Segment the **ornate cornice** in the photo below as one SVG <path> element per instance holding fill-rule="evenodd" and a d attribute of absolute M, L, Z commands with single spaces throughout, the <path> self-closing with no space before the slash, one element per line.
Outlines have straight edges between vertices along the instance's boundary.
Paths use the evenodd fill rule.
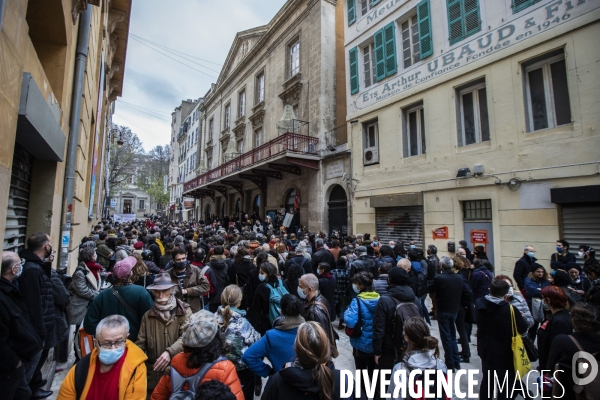
<path fill-rule="evenodd" d="M 99 6 L 101 5 L 101 0 L 75 0 L 73 1 L 72 12 L 71 10 L 72 14 L 73 23 L 75 24 L 80 14 L 87 9 L 88 5 Z"/>
<path fill-rule="evenodd" d="M 301 73 L 298 73 L 286 81 L 283 85 L 283 92 L 279 94 L 280 99 L 283 100 L 284 104 L 289 104 L 295 106 L 299 104 L 302 86 Z"/>
<path fill-rule="evenodd" d="M 253 128 L 255 129 L 262 126 L 264 121 L 265 110 L 261 108 L 259 111 L 257 111 L 251 116 L 249 118 Z"/>

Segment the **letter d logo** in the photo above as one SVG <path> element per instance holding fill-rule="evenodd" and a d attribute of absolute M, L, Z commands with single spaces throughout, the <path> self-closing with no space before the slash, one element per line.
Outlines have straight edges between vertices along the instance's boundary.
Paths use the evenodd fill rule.
<path fill-rule="evenodd" d="M 576 385 L 586 385 L 592 382 L 596 377 L 598 373 L 598 364 L 594 357 L 589 353 L 582 351 L 578 351 L 580 352 L 575 353 L 572 359 L 572 376 L 573 380 Z M 579 379 L 578 375 L 583 377 Z"/>

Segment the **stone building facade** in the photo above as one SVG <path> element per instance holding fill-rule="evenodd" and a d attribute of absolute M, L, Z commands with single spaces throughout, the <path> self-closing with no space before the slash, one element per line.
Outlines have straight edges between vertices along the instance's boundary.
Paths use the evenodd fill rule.
<path fill-rule="evenodd" d="M 599 55 L 600 3 L 591 1 L 451 0 L 391 0 L 374 2 L 353 0 L 345 1 L 347 121 L 352 121 L 350 133 L 354 184 L 353 225 L 356 233 L 377 233 L 384 240 L 416 240 L 419 246 L 436 245 L 441 254 L 449 254 L 449 243 L 466 240 L 471 248 L 483 244 L 497 272 L 511 273 L 526 244 L 536 246 L 538 261 L 547 267 L 557 239 L 566 238 L 576 253 L 579 244 L 600 245 L 600 200 L 598 112 L 600 108 Z"/>
<path fill-rule="evenodd" d="M 25 1 L 8 0 L 1 2 L 0 59 L 0 115 L 3 122 L 0 128 L 0 188 L 0 239 L 5 250 L 15 251 L 23 248 L 27 237 L 36 232 L 48 232 L 55 249 L 64 251 L 60 258 L 71 270 L 76 266 L 78 241 L 90 232 L 92 224 L 101 218 L 107 191 L 105 180 L 105 160 L 109 145 L 110 123 L 113 103 L 122 92 L 131 7 L 131 0 L 99 0 Z M 69 141 L 75 144 L 74 176 L 66 172 Z M 74 180 L 72 203 L 68 210 L 64 190 L 67 177 Z M 85 61 L 85 73 L 81 82 L 76 80 L 75 70 L 78 59 Z M 71 229 L 61 230 L 69 211 L 71 219 Z M 89 44 L 77 51 L 78 36 Z M 89 33 L 86 25 L 80 26 L 82 20 L 89 21 Z M 77 83 L 81 83 L 81 92 L 76 91 Z"/>
<path fill-rule="evenodd" d="M 202 107 L 201 165 L 207 167 L 184 185 L 184 194 L 200 199 L 200 218 L 206 219 L 210 217 L 255 212 L 262 218 L 283 206 L 288 210 L 293 209 L 297 193 L 299 202 L 300 224 L 314 230 L 328 228 L 328 199 L 334 188 L 338 187 L 338 228 L 348 229 L 348 196 L 340 178 L 349 168 L 350 161 L 345 131 L 345 91 L 335 89 L 344 83 L 343 32 L 343 2 L 326 0 L 291 0 L 286 3 L 269 24 L 244 31 L 237 34 L 217 82 L 205 98 Z"/>
<path fill-rule="evenodd" d="M 182 207 L 183 181 L 183 177 L 181 174 L 181 157 L 182 151 L 179 140 L 183 135 L 183 122 L 195 103 L 192 99 L 182 101 L 180 106 L 176 107 L 172 114 L 171 135 L 171 157 L 169 167 L 169 180 L 170 204 L 167 213 L 172 220 L 179 219 L 181 216 L 180 204 Z"/>

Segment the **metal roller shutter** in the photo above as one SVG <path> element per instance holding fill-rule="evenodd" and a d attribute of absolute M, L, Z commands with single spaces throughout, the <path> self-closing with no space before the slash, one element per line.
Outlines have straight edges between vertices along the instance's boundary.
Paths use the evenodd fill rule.
<path fill-rule="evenodd" d="M 5 230 L 4 237 L 3 250 L 17 252 L 25 247 L 29 199 L 31 177 L 31 173 L 33 157 L 23 149 L 20 145 L 16 144 L 14 152 L 8 204 Z"/>
<path fill-rule="evenodd" d="M 390 240 L 396 241 L 401 240 L 406 243 L 411 240 L 415 241 L 417 248 L 423 248 L 423 210 L 422 206 L 412 206 L 408 207 L 376 208 L 376 222 L 377 234 L 384 244 Z"/>
<path fill-rule="evenodd" d="M 594 204 L 572 205 L 562 205 L 562 227 L 564 239 L 570 243 L 570 253 L 578 253 L 578 245 L 588 245 L 596 249 L 596 255 L 600 246 L 600 204 Z M 577 258 L 578 264 L 583 264 L 583 259 Z"/>

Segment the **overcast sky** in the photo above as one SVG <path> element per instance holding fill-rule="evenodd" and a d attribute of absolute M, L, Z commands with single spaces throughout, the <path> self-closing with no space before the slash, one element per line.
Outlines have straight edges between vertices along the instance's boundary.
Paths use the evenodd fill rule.
<path fill-rule="evenodd" d="M 134 0 L 127 54 L 123 96 L 117 101 L 113 122 L 130 127 L 141 139 L 146 150 L 169 143 L 171 114 L 183 99 L 195 99 L 204 95 L 217 78 L 237 32 L 267 24 L 284 4 L 285 0 Z M 175 55 L 181 54 L 186 60 Z M 188 64 L 190 68 L 180 63 Z"/>

